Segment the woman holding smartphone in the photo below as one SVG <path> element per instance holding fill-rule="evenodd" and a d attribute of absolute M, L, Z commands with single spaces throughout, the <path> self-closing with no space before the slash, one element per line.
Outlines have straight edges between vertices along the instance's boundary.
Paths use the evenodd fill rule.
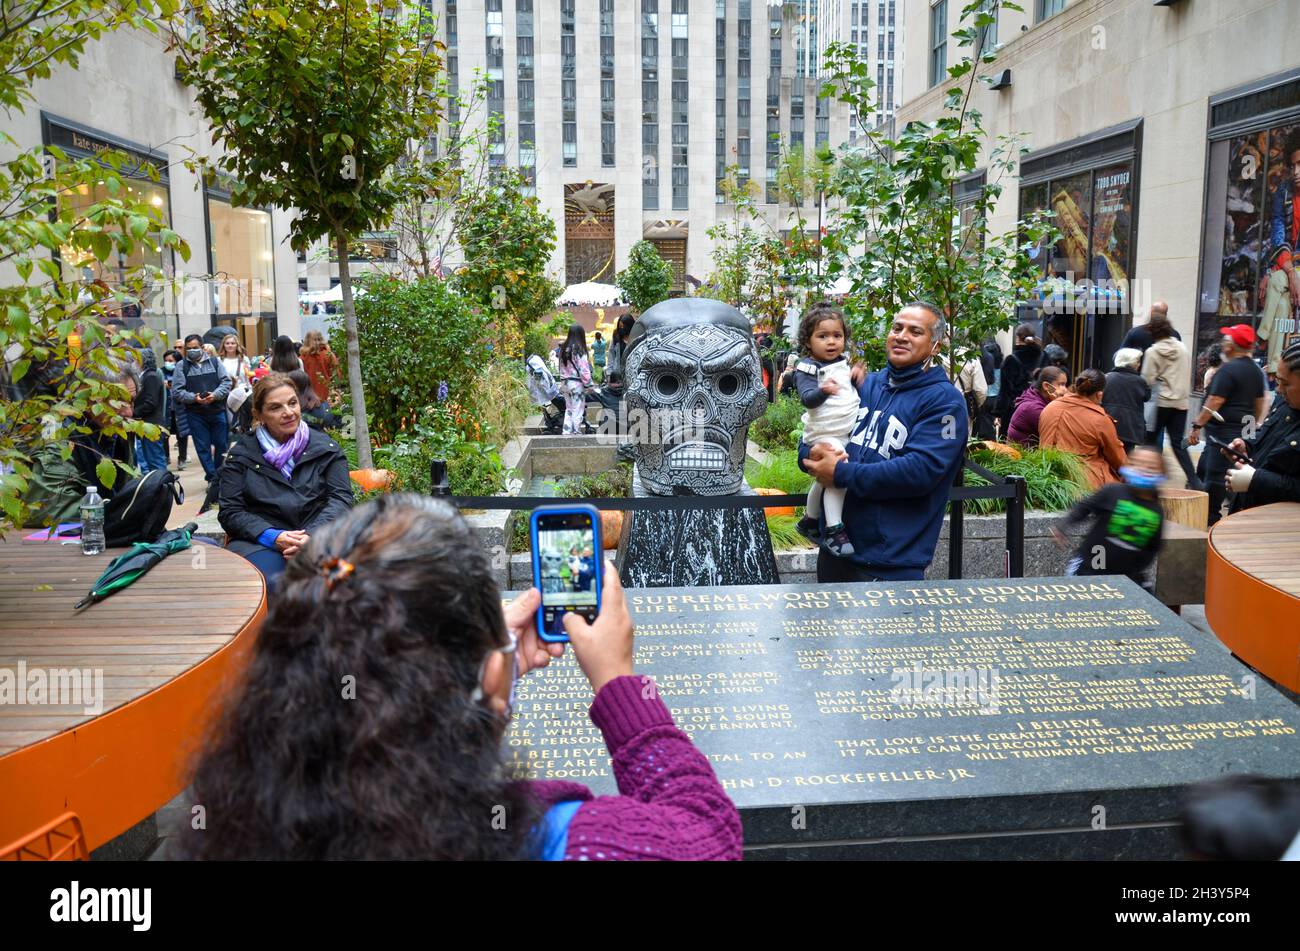
<path fill-rule="evenodd" d="M 230 696 L 194 775 L 194 801 L 206 806 L 207 828 L 181 844 L 183 856 L 207 859 L 642 859 L 677 860 L 740 859 L 742 838 L 739 816 L 706 759 L 676 725 L 650 679 L 633 675 L 633 627 L 616 571 L 605 573 L 601 612 L 592 625 L 573 613 L 563 618 L 571 649 L 592 687 L 591 719 L 603 733 L 621 795 L 596 798 L 581 784 L 527 780 L 517 774 L 503 749 L 516 679 L 562 655 L 565 645 L 541 642 L 534 625 L 541 595 L 533 588 L 502 609 L 487 553 L 462 517 L 444 502 L 416 495 L 386 495 L 320 530 L 290 564 L 256 643 L 243 684 Z"/>

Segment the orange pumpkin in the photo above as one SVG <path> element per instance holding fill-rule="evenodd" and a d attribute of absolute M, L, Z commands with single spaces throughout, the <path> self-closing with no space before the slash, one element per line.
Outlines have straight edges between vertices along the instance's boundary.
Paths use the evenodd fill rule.
<path fill-rule="evenodd" d="M 349 475 L 354 482 L 365 491 L 387 490 L 393 481 L 394 475 L 390 470 L 370 468 L 351 471 Z"/>
<path fill-rule="evenodd" d="M 1006 443 L 1002 443 L 991 441 L 985 441 L 979 444 L 980 448 L 994 452 L 1003 454 L 1015 459 L 1021 459 L 1022 455 L 1021 451 L 1014 446 Z"/>
<path fill-rule="evenodd" d="M 606 550 L 618 549 L 625 512 L 615 510 L 600 510 L 601 522 L 602 548 Z"/>
<path fill-rule="evenodd" d="M 796 507 L 792 506 L 772 506 L 765 508 L 765 513 L 769 516 L 780 516 L 785 515 L 794 516 L 796 512 Z M 753 491 L 759 495 L 783 495 L 788 494 L 783 490 L 773 488 L 755 487 Z"/>

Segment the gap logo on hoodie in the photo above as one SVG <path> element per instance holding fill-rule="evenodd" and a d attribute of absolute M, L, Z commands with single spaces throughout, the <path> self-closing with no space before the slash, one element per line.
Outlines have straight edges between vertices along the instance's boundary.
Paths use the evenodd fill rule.
<path fill-rule="evenodd" d="M 890 414 L 882 437 L 878 441 L 880 423 L 882 414 L 881 410 L 872 411 L 867 407 L 861 407 L 858 416 L 858 424 L 850 441 L 853 444 L 875 450 L 883 459 L 890 459 L 893 451 L 904 448 L 909 434 L 907 426 L 894 415 Z M 870 421 L 866 428 L 862 428 L 862 420 L 870 416 Z"/>

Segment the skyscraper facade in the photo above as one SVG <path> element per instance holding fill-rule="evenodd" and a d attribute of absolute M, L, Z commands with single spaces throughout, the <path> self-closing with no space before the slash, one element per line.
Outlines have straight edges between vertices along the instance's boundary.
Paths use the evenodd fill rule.
<path fill-rule="evenodd" d="M 486 108 L 501 115 L 500 132 L 490 144 L 493 164 L 522 168 L 541 204 L 557 222 L 558 244 L 550 269 L 560 282 L 613 281 L 634 242 L 648 238 L 674 266 L 675 291 L 686 292 L 712 270 L 708 229 L 733 210 L 719 183 L 733 165 L 775 231 L 790 228 L 793 208 L 780 200 L 777 173 L 787 152 L 800 151 L 810 160 L 817 147 L 852 141 L 854 120 L 845 104 L 817 95 L 826 76 L 823 59 L 829 43 L 851 43 L 880 75 L 883 86 L 902 73 L 894 58 L 895 0 L 488 0 L 436 0 L 431 5 L 448 46 L 448 68 L 454 88 L 463 93 L 480 77 L 489 83 Z M 482 108 L 467 114 L 449 109 L 441 139 L 482 120 Z M 884 91 L 878 111 L 860 118 L 859 129 L 889 120 L 894 103 L 892 92 Z"/>

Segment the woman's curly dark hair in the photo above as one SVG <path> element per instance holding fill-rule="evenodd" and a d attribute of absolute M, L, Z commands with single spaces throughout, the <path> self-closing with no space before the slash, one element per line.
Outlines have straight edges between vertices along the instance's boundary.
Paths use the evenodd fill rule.
<path fill-rule="evenodd" d="M 811 354 L 810 347 L 811 338 L 819 323 L 825 320 L 831 319 L 840 321 L 844 336 L 846 352 L 850 334 L 849 328 L 842 309 L 829 301 L 818 301 L 808 308 L 801 319 L 799 328 L 797 345 L 800 353 L 806 356 Z"/>
<path fill-rule="evenodd" d="M 321 530 L 291 562 L 256 642 L 243 684 L 230 695 L 193 776 L 194 802 L 206 808 L 206 829 L 189 834 L 179 850 L 187 858 L 304 860 L 409 859 L 483 860 L 533 857 L 538 851 L 532 832 L 539 810 L 502 755 L 500 718 L 472 697 L 485 656 L 508 643 L 500 598 L 484 548 L 454 508 L 432 498 L 405 494 L 381 496 Z M 332 558 L 345 559 L 355 569 L 328 589 L 323 565 Z M 354 677 L 354 699 L 345 699 L 345 677 Z"/>

